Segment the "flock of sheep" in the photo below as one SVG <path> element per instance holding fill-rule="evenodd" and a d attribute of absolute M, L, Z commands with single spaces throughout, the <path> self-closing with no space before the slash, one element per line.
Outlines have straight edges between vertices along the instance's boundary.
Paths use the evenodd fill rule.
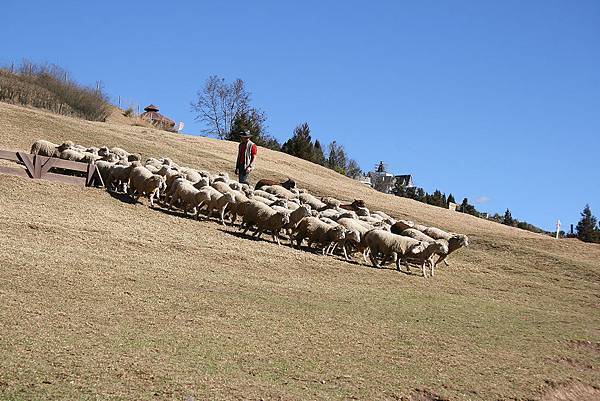
<path fill-rule="evenodd" d="M 126 193 L 137 201 L 140 196 L 149 196 L 151 208 L 157 203 L 170 209 L 176 208 L 199 219 L 215 217 L 220 223 L 235 225 L 241 217 L 239 227 L 245 234 L 252 229 L 254 238 L 259 238 L 264 234 L 270 234 L 275 242 L 280 245 L 284 235 L 290 244 L 300 248 L 305 240 L 309 249 L 316 246 L 323 255 L 332 255 L 337 251 L 348 261 L 354 252 L 362 252 L 364 261 L 368 264 L 367 257 L 376 268 L 391 260 L 396 262 L 396 267 L 400 272 L 402 263 L 410 270 L 409 264 L 415 264 L 421 267 L 423 276 L 427 277 L 426 266 L 433 277 L 436 265 L 443 261 L 448 266 L 446 256 L 464 246 L 468 246 L 467 235 L 449 233 L 434 227 L 428 227 L 405 220 L 397 220 L 382 211 L 370 211 L 360 199 L 347 204 L 330 197 L 317 198 L 305 190 L 297 188 L 296 183 L 290 179 L 281 183 L 262 179 L 253 188 L 230 179 L 227 173 L 212 174 L 205 171 L 177 165 L 166 157 L 158 159 L 150 158 L 142 163 L 140 154 L 130 153 L 121 148 L 87 147 L 75 144 L 69 141 L 59 145 L 43 140 L 38 140 L 31 146 L 31 153 L 96 164 L 107 190 Z"/>

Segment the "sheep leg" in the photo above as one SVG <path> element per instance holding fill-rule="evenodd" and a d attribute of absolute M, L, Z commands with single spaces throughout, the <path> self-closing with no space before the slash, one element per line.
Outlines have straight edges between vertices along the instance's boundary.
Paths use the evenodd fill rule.
<path fill-rule="evenodd" d="M 382 267 L 377 263 L 376 257 L 374 257 L 374 253 L 372 251 L 369 256 L 370 259 L 372 264 L 375 268 L 378 268 Z"/>
<path fill-rule="evenodd" d="M 363 251 L 363 257 L 365 264 L 367 264 L 369 263 L 367 259 L 367 255 L 368 256 L 370 252 L 370 248 L 365 248 Z"/>
<path fill-rule="evenodd" d="M 348 255 L 346 249 L 345 244 L 343 244 L 342 247 L 343 252 L 345 260 L 348 261 L 349 261 Z"/>
<path fill-rule="evenodd" d="M 279 236 L 274 234 L 273 235 L 274 241 L 279 245 L 281 245 L 279 238 Z"/>

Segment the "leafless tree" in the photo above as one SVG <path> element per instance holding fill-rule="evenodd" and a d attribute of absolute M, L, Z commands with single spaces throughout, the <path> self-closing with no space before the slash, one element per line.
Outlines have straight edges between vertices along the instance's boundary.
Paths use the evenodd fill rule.
<path fill-rule="evenodd" d="M 203 132 L 210 135 L 214 135 L 221 139 L 225 138 L 230 133 L 234 121 L 237 115 L 248 111 L 250 100 L 250 94 L 245 88 L 244 81 L 238 78 L 229 85 L 224 79 L 214 75 L 207 79 L 203 88 L 197 92 L 197 101 L 191 103 L 192 108 L 197 114 L 196 119 L 205 123 L 206 127 Z"/>

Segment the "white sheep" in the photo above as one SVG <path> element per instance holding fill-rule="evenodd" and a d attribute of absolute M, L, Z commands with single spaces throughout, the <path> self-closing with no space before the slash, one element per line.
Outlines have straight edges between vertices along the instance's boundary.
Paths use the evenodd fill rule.
<path fill-rule="evenodd" d="M 299 194 L 299 198 L 302 204 L 309 204 L 313 210 L 319 210 L 326 207 L 326 204 L 314 196 L 307 192 L 302 192 Z"/>
<path fill-rule="evenodd" d="M 430 266 L 430 276 L 433 277 L 435 273 L 435 265 L 433 262 L 434 255 L 447 255 L 448 251 L 448 247 L 444 240 L 435 240 L 434 242 L 428 243 L 422 251 L 416 254 L 412 254 L 404 258 L 404 262 L 410 272 L 409 262 L 414 263 L 421 266 L 422 273 L 423 277 L 427 278 L 426 270 L 426 266 Z"/>
<path fill-rule="evenodd" d="M 131 170 L 137 166 L 135 163 L 127 165 L 119 164 L 115 164 L 111 166 L 109 170 L 108 179 L 105 183 L 107 190 L 112 190 L 113 186 L 115 187 L 118 192 L 119 186 L 122 186 L 121 190 L 126 193 L 129 182 L 129 178 Z"/>
<path fill-rule="evenodd" d="M 194 215 L 196 204 L 196 196 L 200 191 L 193 186 L 190 182 L 184 179 L 176 179 L 177 184 L 173 186 L 174 190 L 172 194 L 171 199 L 169 205 L 169 209 L 172 209 L 174 203 L 179 202 L 179 207 L 183 210 L 186 215 L 190 210 Z"/>
<path fill-rule="evenodd" d="M 276 201 L 278 198 L 276 195 L 272 194 L 261 189 L 255 189 L 257 190 L 253 190 L 253 195 L 268 199 L 272 201 Z"/>
<path fill-rule="evenodd" d="M 247 203 L 244 213 L 243 220 L 245 227 L 244 234 L 249 230 L 251 226 L 256 226 L 257 229 L 253 236 L 259 239 L 264 231 L 270 231 L 273 236 L 274 241 L 280 246 L 279 234 L 282 228 L 289 223 L 289 214 L 276 211 L 267 206 L 255 201 L 251 201 Z"/>
<path fill-rule="evenodd" d="M 208 218 L 212 215 L 213 211 L 216 211 L 218 215 L 220 223 L 225 226 L 224 215 L 227 205 L 235 202 L 235 198 L 233 193 L 228 193 L 223 194 L 219 194 L 220 196 L 211 197 L 211 199 L 208 205 Z"/>
<path fill-rule="evenodd" d="M 279 198 L 290 199 L 297 198 L 297 194 L 287 189 L 280 185 L 274 185 L 270 186 L 266 186 L 262 187 L 262 190 L 269 193 L 274 195 Z"/>
<path fill-rule="evenodd" d="M 152 173 L 143 166 L 139 166 L 132 169 L 130 173 L 130 186 L 129 190 L 130 194 L 137 201 L 141 195 L 148 195 L 150 200 L 150 206 L 154 208 L 154 199 L 160 197 L 160 192 L 167 188 L 163 177 Z"/>
<path fill-rule="evenodd" d="M 43 156 L 51 157 L 55 157 L 59 154 L 57 149 L 59 145 L 53 143 L 46 140 L 39 139 L 34 142 L 31 147 L 30 152 L 32 154 L 37 154 Z"/>
<path fill-rule="evenodd" d="M 223 194 L 226 193 L 233 191 L 230 186 L 226 183 L 221 181 L 216 181 L 211 184 L 211 187 L 215 189 L 219 192 Z"/>
<path fill-rule="evenodd" d="M 130 153 L 121 148 L 117 147 L 114 147 L 110 149 L 111 154 L 112 153 L 115 154 L 121 158 L 124 158 L 126 161 Z"/>
<path fill-rule="evenodd" d="M 303 218 L 299 223 L 295 231 L 295 241 L 299 249 L 304 239 L 307 240 L 309 249 L 314 244 L 318 244 L 322 246 L 322 254 L 324 255 L 327 249 L 332 242 L 341 242 L 345 239 L 346 229 L 340 225 L 332 226 L 323 222 L 317 218 L 311 216 Z"/>
<path fill-rule="evenodd" d="M 370 231 L 365 234 L 364 239 L 370 253 L 369 257 L 374 267 L 382 267 L 377 261 L 377 257 L 380 252 L 383 254 L 383 260 L 390 258 L 395 258 L 397 270 L 400 270 L 400 264 L 403 258 L 419 254 L 426 248 L 426 244 L 408 237 L 405 237 L 382 230 L 375 229 Z"/>

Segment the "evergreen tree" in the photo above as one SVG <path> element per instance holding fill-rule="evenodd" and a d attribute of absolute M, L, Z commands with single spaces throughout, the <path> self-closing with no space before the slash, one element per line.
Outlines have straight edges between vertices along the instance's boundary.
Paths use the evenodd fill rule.
<path fill-rule="evenodd" d="M 325 157 L 323 149 L 321 144 L 319 140 L 315 140 L 313 151 L 313 161 L 318 164 L 323 165 L 325 165 Z"/>
<path fill-rule="evenodd" d="M 515 222 L 513 218 L 509 209 L 507 209 L 505 213 L 503 218 L 502 223 L 506 225 L 513 226 Z"/>
<path fill-rule="evenodd" d="M 327 161 L 327 167 L 336 171 L 341 174 L 346 175 L 347 161 L 347 156 L 345 151 L 342 145 L 338 145 L 335 140 L 328 145 L 329 151 Z"/>
<path fill-rule="evenodd" d="M 450 202 L 455 203 L 456 203 L 456 201 L 453 195 L 451 194 L 448 195 L 446 206 L 447 205 L 448 207 L 449 203 L 452 203 Z"/>
<path fill-rule="evenodd" d="M 426 199 L 427 195 L 423 188 L 420 188 L 420 187 L 415 190 L 415 196 L 413 199 L 421 202 L 426 203 Z"/>
<path fill-rule="evenodd" d="M 266 115 L 260 110 L 252 108 L 248 110 L 239 112 L 234 119 L 231 127 L 231 131 L 225 134 L 225 139 L 238 142 L 240 141 L 240 135 L 246 131 L 249 131 L 252 135 L 252 140 L 256 144 L 265 133 L 265 127 Z"/>
<path fill-rule="evenodd" d="M 286 153 L 310 161 L 314 161 L 313 146 L 308 123 L 305 122 L 297 126 L 294 130 L 293 136 L 282 145 L 282 150 Z"/>
<path fill-rule="evenodd" d="M 600 233 L 597 227 L 598 222 L 596 218 L 592 213 L 588 203 L 581 214 L 582 218 L 578 223 L 576 227 L 577 233 L 577 238 L 585 242 L 600 242 Z"/>
<path fill-rule="evenodd" d="M 460 211 L 464 213 L 470 214 L 475 216 L 479 216 L 479 214 L 473 205 L 469 204 L 468 199 L 465 197 L 462 202 L 460 207 Z"/>

